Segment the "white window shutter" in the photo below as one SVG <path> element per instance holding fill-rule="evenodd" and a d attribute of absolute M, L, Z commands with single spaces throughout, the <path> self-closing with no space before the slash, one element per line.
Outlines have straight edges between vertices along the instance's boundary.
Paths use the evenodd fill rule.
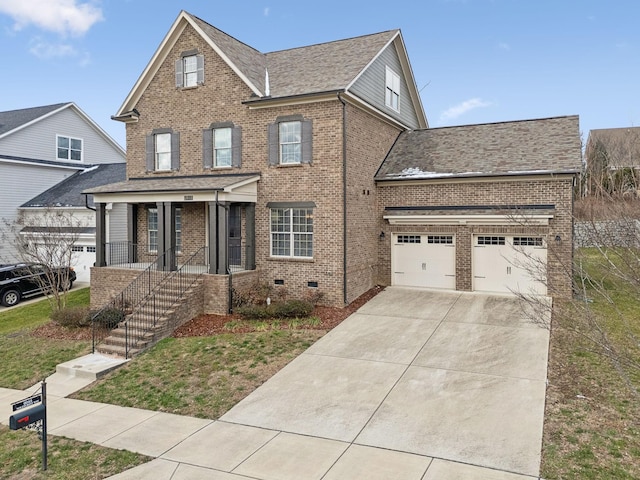
<path fill-rule="evenodd" d="M 175 61 L 175 74 L 176 88 L 182 88 L 184 85 L 183 64 L 183 59 L 181 58 Z"/>

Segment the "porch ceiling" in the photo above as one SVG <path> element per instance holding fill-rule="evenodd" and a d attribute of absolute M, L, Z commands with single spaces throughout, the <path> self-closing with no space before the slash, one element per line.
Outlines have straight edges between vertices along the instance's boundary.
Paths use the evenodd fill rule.
<path fill-rule="evenodd" d="M 228 174 L 226 175 L 216 175 L 157 177 L 133 178 L 126 181 L 102 186 L 86 190 L 82 193 L 93 194 L 95 203 L 151 203 L 160 201 L 185 202 L 221 201 L 244 202 L 257 203 L 257 183 L 260 178 L 260 174 Z"/>

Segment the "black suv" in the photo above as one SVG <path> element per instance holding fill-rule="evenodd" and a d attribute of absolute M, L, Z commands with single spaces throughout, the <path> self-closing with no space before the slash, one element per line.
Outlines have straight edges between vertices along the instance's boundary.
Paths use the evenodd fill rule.
<path fill-rule="evenodd" d="M 61 290 L 67 290 L 71 288 L 73 283 L 76 279 L 76 273 L 72 267 L 61 267 L 51 270 L 45 265 L 33 263 L 29 264 L 21 263 L 20 264 L 0 265 L 0 303 L 4 306 L 12 306 L 18 304 L 22 299 L 31 297 L 45 293 L 55 287 Z"/>

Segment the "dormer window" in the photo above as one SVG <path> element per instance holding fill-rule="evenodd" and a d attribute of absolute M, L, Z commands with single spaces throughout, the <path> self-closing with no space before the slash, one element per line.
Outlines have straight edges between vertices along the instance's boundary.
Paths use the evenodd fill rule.
<path fill-rule="evenodd" d="M 82 161 L 82 140 L 80 139 L 57 135 L 57 159 L 67 161 Z"/>
<path fill-rule="evenodd" d="M 400 76 L 387 66 L 386 69 L 386 78 L 385 101 L 385 105 L 393 109 L 394 110 L 399 111 L 400 87 Z"/>
<path fill-rule="evenodd" d="M 176 72 L 176 88 L 184 88 L 195 87 L 204 83 L 204 56 L 197 54 L 197 50 L 191 50 L 193 51 L 183 52 L 180 59 L 176 60 L 175 68 Z"/>

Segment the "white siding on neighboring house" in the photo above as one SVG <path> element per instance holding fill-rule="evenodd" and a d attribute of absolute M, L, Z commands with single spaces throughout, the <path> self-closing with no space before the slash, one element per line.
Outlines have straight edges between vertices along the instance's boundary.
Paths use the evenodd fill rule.
<path fill-rule="evenodd" d="M 83 164 L 116 163 L 125 161 L 125 154 L 110 142 L 72 108 L 65 109 L 0 139 L 0 154 L 25 158 L 53 161 L 57 161 L 56 149 L 57 145 L 56 135 L 60 135 L 83 139 Z"/>
<path fill-rule="evenodd" d="M 74 169 L 62 169 L 54 167 L 42 166 L 29 164 L 29 165 L 5 162 L 0 159 L 0 227 L 4 233 L 7 229 L 7 223 L 13 224 L 18 216 L 18 208 L 27 201 L 76 172 Z M 10 242 L 0 240 L 0 263 L 11 263 L 17 260 Z"/>
<path fill-rule="evenodd" d="M 379 56 L 362 74 L 350 89 L 355 94 L 361 98 L 387 114 L 399 120 L 411 128 L 415 129 L 420 127 L 417 115 L 411 100 L 407 84 L 407 80 L 404 76 L 399 57 L 394 44 L 392 42 Z M 385 105 L 386 71 L 387 66 L 400 77 L 400 99 L 399 112 L 393 110 Z"/>
<path fill-rule="evenodd" d="M 127 205 L 123 203 L 113 203 L 111 209 L 107 210 L 108 218 L 108 231 L 107 242 L 125 241 L 128 239 L 127 234 Z M 94 216 L 93 224 L 95 224 L 95 214 Z"/>

